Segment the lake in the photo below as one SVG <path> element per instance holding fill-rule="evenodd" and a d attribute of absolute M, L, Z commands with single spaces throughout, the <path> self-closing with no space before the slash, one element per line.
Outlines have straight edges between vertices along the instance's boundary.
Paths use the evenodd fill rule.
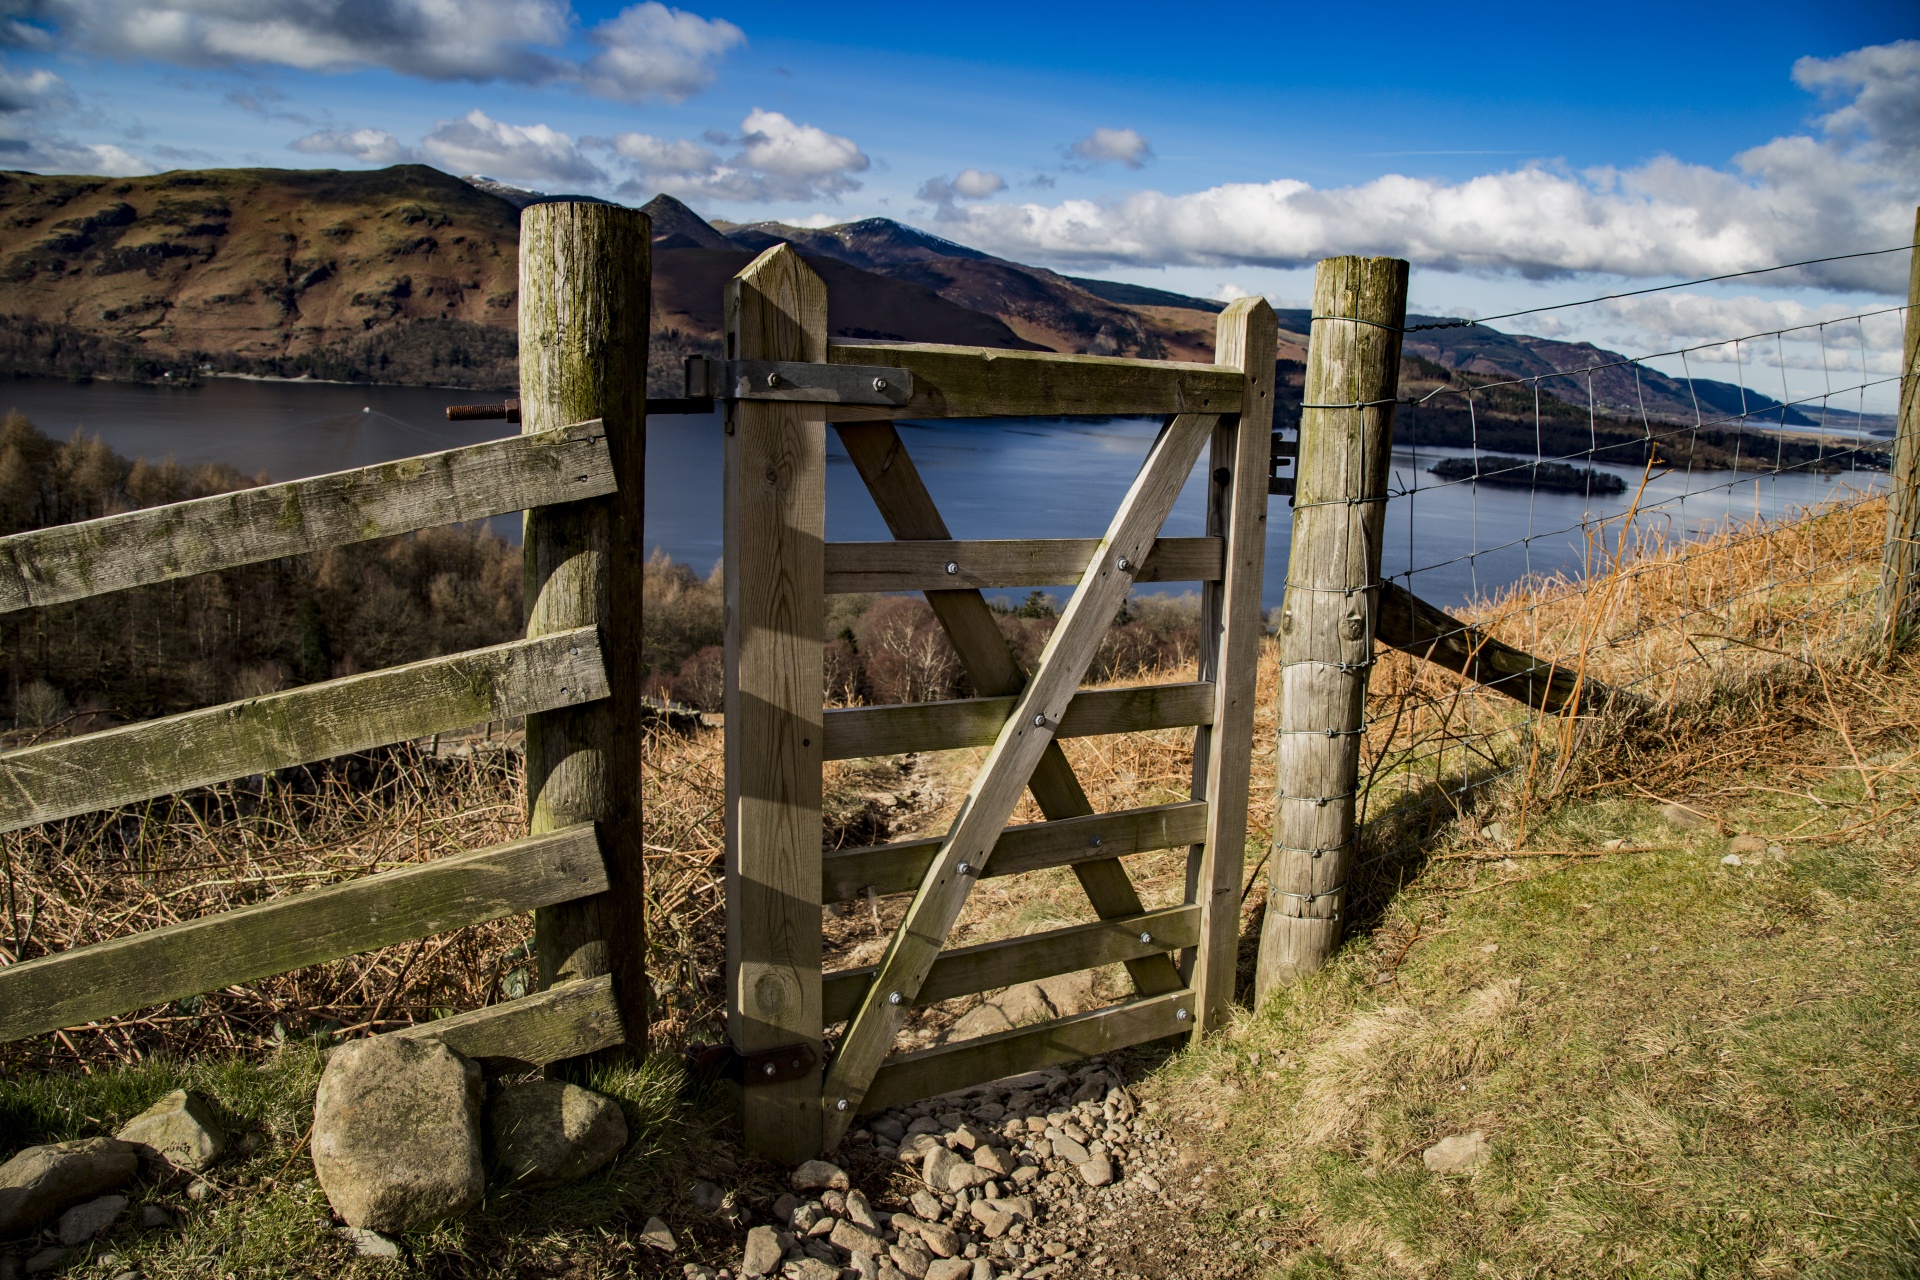
<path fill-rule="evenodd" d="M 450 423 L 443 419 L 447 404 L 498 401 L 511 392 L 214 379 L 195 389 L 31 379 L 0 384 L 0 410 L 17 407 L 47 433 L 63 439 L 77 429 L 98 435 L 122 455 L 222 463 L 279 480 L 322 473 L 478 442 L 512 432 L 504 422 Z M 1158 429 L 1153 419 L 1079 420 L 999 419 L 900 424 L 901 435 L 957 538 L 1087 537 L 1101 534 Z M 1625 495 L 1594 496 L 1442 481 L 1425 471 L 1442 457 L 1467 455 L 1463 450 L 1397 448 L 1382 565 L 1392 576 L 1414 571 L 1411 589 L 1438 605 L 1452 605 L 1535 574 L 1577 572 L 1587 552 L 1582 520 L 1623 513 L 1640 482 L 1638 471 L 1602 466 L 1628 482 Z M 721 559 L 721 426 L 717 415 L 655 417 L 649 424 L 646 528 L 648 544 L 705 572 Z M 1885 486 L 1885 474 L 1737 476 L 1729 472 L 1672 472 L 1652 479 L 1641 502 L 1642 520 L 1693 535 L 1739 517 L 1780 516 L 1846 492 Z M 830 540 L 881 540 L 889 535 L 849 460 L 829 431 L 827 533 Z M 1283 589 L 1290 522 L 1285 498 L 1274 498 L 1271 510 L 1264 601 L 1277 605 Z M 1174 537 L 1202 533 L 1204 466 L 1182 493 L 1165 531 Z M 493 522 L 503 536 L 519 537 L 517 515 Z M 1185 584 L 1154 585 L 1145 590 L 1188 590 Z"/>

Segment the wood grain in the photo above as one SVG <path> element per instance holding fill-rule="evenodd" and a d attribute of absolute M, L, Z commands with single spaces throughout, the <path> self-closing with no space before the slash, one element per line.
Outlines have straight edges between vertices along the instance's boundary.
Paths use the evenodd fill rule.
<path fill-rule="evenodd" d="M 1882 569 L 1879 612 L 1883 651 L 1889 655 L 1910 637 L 1914 614 L 1920 606 L 1920 209 L 1915 212 L 1914 250 L 1910 261 L 1909 298 L 1905 321 L 1902 370 L 1888 507 L 1888 520 Z"/>
<path fill-rule="evenodd" d="M 836 593 L 970 590 L 1053 585 L 1076 581 L 1097 546 L 1098 539 L 1031 539 L 1023 540 L 959 541 L 954 540 L 828 543 L 826 547 L 826 592 Z M 1225 544 L 1221 538 L 1159 538 L 1135 581 L 1208 581 L 1220 577 Z"/>
<path fill-rule="evenodd" d="M 725 724 L 728 969 L 728 1037 L 745 1053 L 799 1043 L 821 1047 L 821 881 L 822 829 L 825 426 L 821 406 L 787 402 L 729 401 L 725 445 L 725 587 L 727 599 Z M 763 253 L 729 283 L 726 299 L 727 354 L 730 358 L 823 361 L 826 357 L 827 302 L 824 284 L 788 245 Z M 750 1084 L 742 1090 L 745 1143 L 754 1154 L 791 1164 L 820 1153 L 819 1077 L 776 1084 Z"/>
<path fill-rule="evenodd" d="M 914 375 L 913 396 L 899 407 L 835 406 L 831 412 L 835 422 L 1010 416 L 1146 415 L 1237 412 L 1244 396 L 1240 371 L 1204 364 L 927 344 L 885 343 L 831 343 L 827 357 L 831 363 L 904 367 Z"/>
<path fill-rule="evenodd" d="M 934 702 L 831 709 L 824 713 L 825 759 L 846 759 L 985 746 L 994 743 L 1017 703 L 1016 697 L 985 697 Z M 1067 738 L 1182 727 L 1209 722 L 1213 713 L 1214 690 L 1210 681 L 1086 690 L 1075 693 L 1053 736 Z"/>
<path fill-rule="evenodd" d="M 1048 641 L 1032 674 L 973 782 L 942 847 L 881 962 L 873 990 L 917 993 L 973 882 L 972 869 L 986 865 L 996 840 L 1038 765 L 1114 615 L 1132 585 L 1133 568 L 1143 562 L 1216 419 L 1206 414 L 1182 414 L 1172 419 L 1157 438 Z M 830 1066 L 823 1094 L 826 1147 L 837 1145 L 893 1041 L 906 1010 L 871 994 L 854 1018 Z"/>
<path fill-rule="evenodd" d="M 532 995 L 388 1033 L 399 1036 L 439 1040 L 461 1054 L 500 1068 L 549 1065 L 629 1043 L 614 994 L 611 974 L 575 981 Z"/>
<path fill-rule="evenodd" d="M 531 435 L 498 440 L 368 467 L 0 537 L 0 612 L 37 607 L 397 534 L 612 492 L 617 487 L 604 431 L 594 420 Z"/>
<path fill-rule="evenodd" d="M 303 967 L 602 892 L 608 885 L 593 827 L 579 826 L 330 886 L 50 955 L 0 969 L 0 1041 L 14 1040 L 173 1001 Z"/>
<path fill-rule="evenodd" d="M 606 697 L 598 634 L 589 628 L 475 650 L 0 753 L 0 832 L 393 743 Z"/>
<path fill-rule="evenodd" d="M 1225 420 L 1214 433 L 1209 479 L 1208 533 L 1225 539 L 1224 573 L 1203 592 L 1202 677 L 1214 680 L 1216 701 L 1211 724 L 1196 731 L 1194 790 L 1208 802 L 1207 838 L 1190 851 L 1189 898 L 1202 910 L 1201 939 L 1185 975 L 1196 996 L 1195 1036 L 1228 1024 L 1240 941 L 1240 895 L 1247 841 L 1258 658 L 1262 637 L 1262 600 L 1277 320 L 1269 303 L 1258 298 L 1237 300 L 1222 313 L 1217 323 L 1216 360 L 1247 371 L 1238 418 Z"/>
<path fill-rule="evenodd" d="M 529 638 L 596 625 L 605 639 L 608 697 L 598 704 L 545 710 L 527 719 L 525 752 L 529 830 L 536 833 L 590 821 L 598 824 L 610 882 L 606 894 L 546 908 L 536 915 L 536 946 L 542 987 L 608 974 L 634 1044 L 646 1043 L 647 1002 L 640 738 L 634 727 L 643 721 L 641 610 L 644 569 L 645 403 L 652 237 L 649 217 L 625 207 L 564 201 L 531 206 L 523 211 L 520 250 L 521 421 L 528 434 L 586 418 L 603 420 L 617 490 L 598 497 L 530 510 L 525 522 L 524 563 Z M 584 1074 L 584 1063 L 560 1074 Z"/>
<path fill-rule="evenodd" d="M 1324 260 L 1317 267 L 1304 401 L 1303 410 L 1288 579 L 1280 623 L 1279 741 L 1274 846 L 1256 981 L 1256 1008 L 1277 987 L 1324 964 L 1339 942 L 1354 833 L 1355 798 L 1368 673 L 1377 631 L 1377 589 L 1408 268 L 1398 259 L 1343 257 Z"/>

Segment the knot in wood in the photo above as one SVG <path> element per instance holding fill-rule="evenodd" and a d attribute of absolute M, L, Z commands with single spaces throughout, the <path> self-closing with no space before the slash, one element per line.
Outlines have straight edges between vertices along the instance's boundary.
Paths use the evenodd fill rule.
<path fill-rule="evenodd" d="M 1363 637 L 1365 629 L 1364 619 L 1358 616 L 1350 616 L 1344 622 L 1344 634 L 1347 639 L 1353 641 L 1359 640 Z"/>

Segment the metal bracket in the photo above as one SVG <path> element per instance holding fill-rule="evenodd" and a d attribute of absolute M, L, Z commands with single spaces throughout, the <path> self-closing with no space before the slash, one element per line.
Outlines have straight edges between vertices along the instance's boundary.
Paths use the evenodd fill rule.
<path fill-rule="evenodd" d="M 802 1043 L 744 1054 L 728 1042 L 689 1049 L 687 1057 L 695 1072 L 715 1077 L 723 1077 L 745 1085 L 782 1083 L 802 1079 L 819 1068 L 821 1060 L 812 1046 Z"/>
<path fill-rule="evenodd" d="M 757 360 L 719 361 L 689 356 L 685 363 L 685 388 L 687 397 L 715 396 L 719 399 L 865 405 L 896 407 L 905 405 L 912 397 L 913 375 L 908 369 L 888 367 Z"/>
<path fill-rule="evenodd" d="M 1295 494 L 1299 443 L 1297 439 L 1285 439 L 1278 429 L 1271 434 L 1268 495 L 1291 496 Z M 1281 475 L 1281 468 L 1287 464 L 1293 464 L 1294 470 L 1293 474 Z"/>

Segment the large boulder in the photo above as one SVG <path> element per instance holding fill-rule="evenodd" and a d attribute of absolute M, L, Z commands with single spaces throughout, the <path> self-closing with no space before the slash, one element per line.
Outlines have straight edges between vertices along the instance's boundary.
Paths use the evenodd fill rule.
<path fill-rule="evenodd" d="M 483 1085 L 479 1067 L 435 1039 L 378 1036 L 344 1044 L 332 1052 L 318 1088 L 311 1145 L 317 1177 L 335 1211 L 351 1226 L 379 1232 L 418 1231 L 459 1215 L 478 1203 L 484 1191 L 480 1125 Z"/>
<path fill-rule="evenodd" d="M 197 1172 L 207 1167 L 223 1153 L 227 1142 L 225 1132 L 205 1100 L 184 1090 L 175 1090 L 165 1096 L 122 1128 L 116 1137 L 140 1148 L 144 1158 L 155 1165 Z"/>
<path fill-rule="evenodd" d="M 139 1157 L 135 1146 L 115 1139 L 93 1138 L 26 1148 L 0 1166 L 0 1239 L 23 1235 L 37 1228 L 74 1203 L 98 1197 L 123 1185 L 137 1174 Z"/>
<path fill-rule="evenodd" d="M 494 1158 L 508 1185 L 525 1190 L 547 1189 L 588 1175 L 611 1161 L 628 1141 L 628 1126 L 616 1101 L 573 1084 L 556 1081 L 537 1081 L 504 1087 L 491 1103 L 488 1118 Z"/>

